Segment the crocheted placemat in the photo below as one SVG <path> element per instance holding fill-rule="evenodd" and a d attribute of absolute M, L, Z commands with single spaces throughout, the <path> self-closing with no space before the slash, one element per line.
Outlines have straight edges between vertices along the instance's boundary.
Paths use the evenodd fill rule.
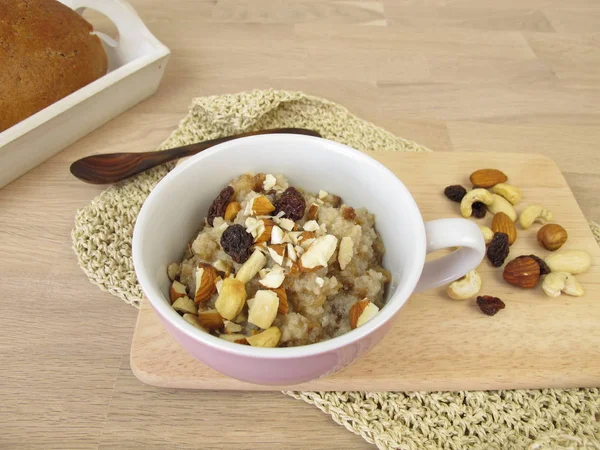
<path fill-rule="evenodd" d="M 285 392 L 286 394 L 314 405 L 331 416 L 335 421 L 382 449 L 459 449 L 464 448 L 507 449 L 594 448 L 600 450 L 600 389 L 575 389 L 571 390 L 544 390 L 437 393 Z M 197 98 L 192 101 L 188 114 L 159 150 L 248 131 L 281 127 L 298 127 L 316 130 L 324 137 L 364 151 L 430 151 L 424 147 L 396 136 L 351 114 L 347 109 L 329 101 L 296 92 L 269 90 L 257 90 L 237 94 Z M 73 245 L 79 264 L 92 283 L 138 308 L 143 294 L 136 280 L 131 254 L 131 241 L 135 220 L 144 201 L 152 189 L 175 164 L 170 164 L 152 169 L 125 182 L 110 187 L 77 213 L 72 234 Z M 596 239 L 600 244 L 600 226 L 589 222 Z"/>

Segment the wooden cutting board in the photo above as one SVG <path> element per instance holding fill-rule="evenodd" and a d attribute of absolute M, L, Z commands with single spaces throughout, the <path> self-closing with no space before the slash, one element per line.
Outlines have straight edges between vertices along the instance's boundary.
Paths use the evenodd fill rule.
<path fill-rule="evenodd" d="M 546 297 L 540 286 L 532 290 L 522 290 L 504 283 L 501 269 L 493 268 L 486 259 L 480 267 L 484 286 L 481 293 L 500 297 L 506 304 L 506 308 L 493 317 L 482 315 L 474 300 L 458 301 L 448 299 L 444 287 L 413 295 L 397 316 L 395 326 L 378 346 L 344 370 L 322 379 L 296 386 L 268 387 L 249 384 L 222 375 L 194 359 L 169 336 L 146 300 L 141 307 L 132 341 L 131 366 L 137 377 L 145 383 L 163 387 L 197 389 L 258 390 L 344 390 L 389 391 L 477 390 L 527 388 L 600 387 L 600 251 L 584 217 L 556 164 L 543 156 L 497 153 L 377 153 L 371 154 L 392 170 L 407 186 L 415 197 L 425 220 L 460 216 L 458 205 L 446 199 L 442 192 L 447 185 L 458 183 L 470 188 L 468 175 L 477 169 L 489 167 L 500 169 L 509 176 L 509 182 L 520 187 L 525 195 L 517 211 L 529 203 L 542 203 L 554 213 L 555 221 L 565 227 L 570 236 L 563 249 L 585 249 L 593 255 L 594 263 L 588 272 L 577 277 L 586 290 L 585 297 L 578 298 L 562 295 L 557 298 Z M 537 224 L 528 230 L 518 229 L 518 237 L 508 258 L 533 253 L 543 258 L 549 253 L 536 243 Z M 492 218 L 489 214 L 476 222 L 489 226 Z"/>

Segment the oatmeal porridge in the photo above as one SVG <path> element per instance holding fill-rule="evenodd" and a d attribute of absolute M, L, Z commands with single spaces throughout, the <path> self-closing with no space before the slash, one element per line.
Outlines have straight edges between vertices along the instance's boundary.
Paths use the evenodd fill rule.
<path fill-rule="evenodd" d="M 390 274 L 381 265 L 385 247 L 375 229 L 375 217 L 365 209 L 356 209 L 343 203 L 339 196 L 322 191 L 314 194 L 290 185 L 283 175 L 247 173 L 238 177 L 222 190 L 210 207 L 201 230 L 188 246 L 182 261 L 170 264 L 166 270 L 171 281 L 170 297 L 173 307 L 189 323 L 218 337 L 241 344 L 263 347 L 284 347 L 304 345 L 327 340 L 345 333 L 373 318 L 383 306 L 385 285 L 390 281 Z"/>

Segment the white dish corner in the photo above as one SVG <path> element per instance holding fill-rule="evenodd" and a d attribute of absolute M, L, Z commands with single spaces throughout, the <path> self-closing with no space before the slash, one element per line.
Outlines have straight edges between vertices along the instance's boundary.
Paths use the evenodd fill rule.
<path fill-rule="evenodd" d="M 106 75 L 0 133 L 0 188 L 4 186 L 108 121 L 156 92 L 165 70 L 170 51 L 150 33 L 131 5 L 124 0 L 58 0 L 81 14 L 85 8 L 93 9 L 107 16 L 117 27 L 119 34 L 118 42 L 102 33 L 96 33 L 102 41 L 108 57 L 109 70 Z"/>

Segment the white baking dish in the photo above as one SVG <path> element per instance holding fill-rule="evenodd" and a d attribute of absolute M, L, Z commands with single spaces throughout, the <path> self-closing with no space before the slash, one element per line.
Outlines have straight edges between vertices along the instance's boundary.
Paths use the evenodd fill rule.
<path fill-rule="evenodd" d="M 109 70 L 106 75 L 0 133 L 0 187 L 4 186 L 77 140 L 152 94 L 156 91 L 164 72 L 170 51 L 151 34 L 130 4 L 123 0 L 58 0 L 81 14 L 85 8 L 94 9 L 108 17 L 118 29 L 119 35 L 118 41 L 98 32 L 108 56 Z"/>

